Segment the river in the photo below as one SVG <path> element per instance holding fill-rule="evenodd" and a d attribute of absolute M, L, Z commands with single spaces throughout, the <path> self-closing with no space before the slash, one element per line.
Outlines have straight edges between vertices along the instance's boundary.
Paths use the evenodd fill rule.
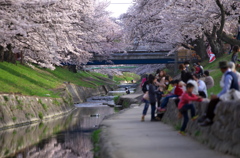
<path fill-rule="evenodd" d="M 134 92 L 134 88 L 130 87 L 134 85 L 124 85 L 120 86 L 118 90 L 110 92 L 108 96 L 96 96 L 88 99 L 86 103 L 79 104 L 75 105 L 76 109 L 70 113 L 64 116 L 57 118 L 39 123 L 21 127 L 5 130 L 0 131 L 0 157 L 33 158 L 93 158 L 93 154 L 92 150 L 93 148 L 91 140 L 91 134 L 94 130 L 98 129 L 100 124 L 106 116 L 114 114 L 114 108 L 111 108 L 106 105 L 107 104 L 113 105 L 114 103 L 112 95 L 117 94 L 125 93 L 124 88 L 129 87 L 131 92 Z"/>

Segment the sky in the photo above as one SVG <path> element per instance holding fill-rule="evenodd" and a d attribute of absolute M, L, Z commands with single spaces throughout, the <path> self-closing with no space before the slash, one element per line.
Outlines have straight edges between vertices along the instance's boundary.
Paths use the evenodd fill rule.
<path fill-rule="evenodd" d="M 126 13 L 128 8 L 132 5 L 132 1 L 134 0 L 108 0 L 111 2 L 108 8 L 106 9 L 112 13 L 112 15 L 110 16 L 118 18 L 121 14 Z"/>

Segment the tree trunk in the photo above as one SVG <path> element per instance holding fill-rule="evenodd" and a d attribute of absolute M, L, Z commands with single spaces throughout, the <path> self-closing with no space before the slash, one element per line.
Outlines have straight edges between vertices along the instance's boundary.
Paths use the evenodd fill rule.
<path fill-rule="evenodd" d="M 220 34 L 218 31 L 218 37 L 223 41 L 229 44 L 235 46 L 233 45 L 237 45 L 240 46 L 240 40 L 234 39 L 230 37 L 224 32 Z"/>
<path fill-rule="evenodd" d="M 221 40 L 216 37 L 219 37 L 215 34 L 217 34 L 217 28 L 218 27 L 214 26 L 213 27 L 212 33 L 208 32 L 205 32 L 205 36 L 206 36 L 209 43 L 211 47 L 213 53 L 218 57 L 222 55 L 223 53 L 224 55 L 224 51 L 223 46 Z"/>
<path fill-rule="evenodd" d="M 0 61 L 3 62 L 4 60 L 4 47 L 0 45 Z"/>
<path fill-rule="evenodd" d="M 68 65 L 68 69 L 70 72 L 77 73 L 77 69 L 76 65 Z"/>
<path fill-rule="evenodd" d="M 20 58 L 20 64 L 24 65 L 23 64 L 23 59 L 24 61 L 23 57 L 23 53 L 22 50 L 20 56 L 21 60 Z"/>
<path fill-rule="evenodd" d="M 194 49 L 199 56 L 200 56 L 202 60 L 206 59 L 208 56 L 207 57 L 206 47 L 204 39 L 204 36 L 200 37 L 198 37 L 198 39 L 192 42 L 192 44 L 194 47 Z M 195 45 L 197 46 L 194 46 Z"/>

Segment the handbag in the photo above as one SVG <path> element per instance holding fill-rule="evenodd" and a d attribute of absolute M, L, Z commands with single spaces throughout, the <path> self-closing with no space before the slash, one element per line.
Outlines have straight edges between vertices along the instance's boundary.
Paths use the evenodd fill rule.
<path fill-rule="evenodd" d="M 149 101 L 149 92 L 148 91 L 143 95 L 143 99 Z"/>

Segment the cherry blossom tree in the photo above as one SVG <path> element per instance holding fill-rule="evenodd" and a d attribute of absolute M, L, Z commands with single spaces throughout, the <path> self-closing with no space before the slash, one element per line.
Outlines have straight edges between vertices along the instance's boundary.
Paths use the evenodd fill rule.
<path fill-rule="evenodd" d="M 32 1 L 24 0 L 0 0 L 0 43 L 4 48 L 8 44 L 12 44 L 14 53 L 23 52 L 24 54 L 24 58 L 27 62 L 36 63 L 43 67 L 54 69 L 54 65 L 60 65 L 63 63 L 73 64 L 77 65 L 86 64 L 91 58 L 93 52 L 106 56 L 122 47 L 122 39 L 120 26 L 109 17 L 109 13 L 105 11 L 107 4 L 102 2 L 85 0 L 30 0 Z"/>
<path fill-rule="evenodd" d="M 235 1 L 227 0 L 156 0 L 150 0 L 146 1 L 142 0 L 136 0 L 135 4 L 126 14 L 122 16 L 123 23 L 125 24 L 125 29 L 128 35 L 128 40 L 132 42 L 137 38 L 146 43 L 151 42 L 160 43 L 164 41 L 174 46 L 192 44 L 201 56 L 206 56 L 206 50 L 204 47 L 206 39 L 207 39 L 213 49 L 214 53 L 219 54 L 223 53 L 222 45 L 222 41 L 225 34 L 229 34 L 234 32 L 238 26 L 240 3 Z"/>

